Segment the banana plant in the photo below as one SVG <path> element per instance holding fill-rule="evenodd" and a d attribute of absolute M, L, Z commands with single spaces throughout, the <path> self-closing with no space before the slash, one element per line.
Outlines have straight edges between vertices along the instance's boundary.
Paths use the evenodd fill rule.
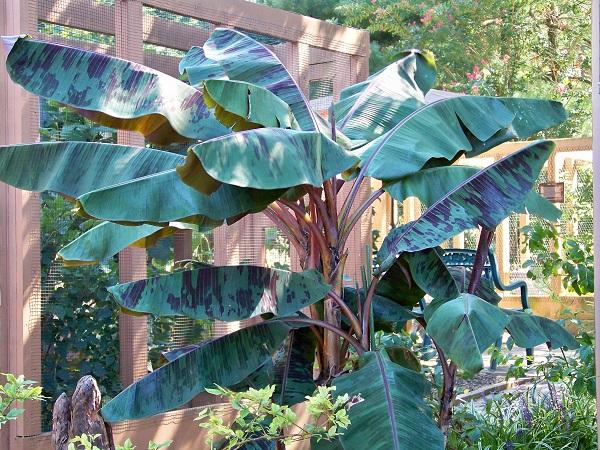
<path fill-rule="evenodd" d="M 10 78 L 28 91 L 68 107 L 103 126 L 139 132 L 152 144 L 186 143 L 190 146 L 185 156 L 149 148 L 84 142 L 38 143 L 0 146 L 0 180 L 25 190 L 58 192 L 72 202 L 81 215 L 104 221 L 59 252 L 67 265 L 91 264 L 111 256 L 128 245 L 149 246 L 179 228 L 207 230 L 261 211 L 286 235 L 301 259 L 301 272 L 247 266 L 187 268 L 164 276 L 110 287 L 109 292 L 124 312 L 230 321 L 261 317 L 262 321 L 231 334 L 168 353 L 164 365 L 131 385 L 102 408 L 102 414 L 109 423 L 142 418 L 181 406 L 215 383 L 235 390 L 274 384 L 281 403 L 298 403 L 320 383 L 336 385 L 338 395 L 351 395 L 350 428 L 340 441 L 315 443 L 314 448 L 364 449 L 364 442 L 377 449 L 441 449 L 449 422 L 457 369 L 469 374 L 481 369 L 481 354 L 506 328 L 518 344 L 530 346 L 547 341 L 554 346 L 574 346 L 567 332 L 549 320 L 500 309 L 488 286 L 479 285 L 481 266 L 495 227 L 512 212 L 525 210 L 555 219 L 558 211 L 531 190 L 554 144 L 538 140 L 484 169 L 456 168 L 458 158 L 477 156 L 508 140 L 527 138 L 561 123 L 567 117 L 560 102 L 536 99 L 460 96 L 427 103 L 424 96 L 435 83 L 436 64 L 429 53 L 410 49 L 401 59 L 364 81 L 342 91 L 339 102 L 331 107 L 329 122 L 313 111 L 301 87 L 270 49 L 237 30 L 217 28 L 202 47 L 193 47 L 179 66 L 187 83 L 141 65 L 105 55 L 25 37 L 5 39 L 9 52 L 6 65 Z M 388 234 L 372 265 L 367 260 L 361 286 L 343 286 L 348 238 L 359 220 L 386 191 L 397 199 L 418 196 L 430 207 L 414 222 L 398 226 Z M 416 360 L 403 349 L 378 349 L 373 337 L 377 327 L 414 319 L 425 325 L 438 350 L 445 381 L 439 412 L 433 412 L 423 398 L 429 389 Z M 467 282 L 445 267 L 436 249 L 443 242 L 466 229 L 482 228 L 476 263 Z M 358 195 L 369 177 L 384 183 L 363 200 Z M 426 293 L 434 298 L 423 314 L 413 313 L 412 308 Z"/>

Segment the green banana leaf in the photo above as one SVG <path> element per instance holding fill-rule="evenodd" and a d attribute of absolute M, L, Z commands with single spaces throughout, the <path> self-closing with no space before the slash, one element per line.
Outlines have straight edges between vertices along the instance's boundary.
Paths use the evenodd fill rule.
<path fill-rule="evenodd" d="M 475 290 L 474 295 L 486 301 L 491 304 L 496 305 L 503 299 L 497 294 L 493 281 L 488 278 L 482 276 L 479 281 Z M 467 293 L 468 287 L 470 282 L 472 271 L 471 267 L 455 266 L 449 266 L 448 270 L 453 278 L 460 293 Z"/>
<path fill-rule="evenodd" d="M 267 384 L 275 384 L 274 402 L 283 405 L 294 405 L 305 401 L 305 397 L 312 394 L 316 388 L 316 383 L 313 378 L 313 369 L 315 361 L 315 351 L 317 344 L 315 334 L 308 328 L 299 328 L 291 331 L 289 337 L 274 358 L 274 380 Z"/>
<path fill-rule="evenodd" d="M 110 222 L 103 222 L 87 231 L 64 247 L 58 252 L 57 257 L 63 260 L 64 266 L 69 267 L 94 264 L 113 256 L 128 246 L 147 248 L 154 246 L 160 239 L 171 235 L 179 229 L 186 228 L 191 228 L 198 231 L 206 232 L 221 225 L 223 221 L 212 221 L 208 219 L 200 226 L 193 226 L 175 223 L 166 227 L 159 227 L 151 225 L 127 226 L 117 224 Z"/>
<path fill-rule="evenodd" d="M 406 308 L 411 308 L 419 302 L 426 294 L 422 288 L 413 281 L 412 276 L 408 280 L 404 271 L 410 272 L 408 265 L 401 255 L 398 259 L 383 276 L 379 282 L 376 289 L 376 294 L 380 295 Z"/>
<path fill-rule="evenodd" d="M 126 247 L 130 246 L 146 248 L 155 244 L 160 238 L 172 234 L 176 229 L 164 228 L 150 225 L 132 226 L 125 226 L 107 222 L 103 222 L 83 234 L 60 250 L 57 257 L 63 260 L 66 267 L 95 264 L 102 260 L 113 256 Z"/>
<path fill-rule="evenodd" d="M 354 152 L 361 158 L 362 165 L 367 165 L 366 175 L 382 180 L 394 180 L 417 172 L 427 166 L 448 165 L 464 153 L 468 157 L 476 156 L 503 142 L 513 139 L 524 139 L 539 131 L 558 125 L 566 119 L 565 110 L 559 102 L 532 99 L 483 97 L 475 96 L 461 96 L 439 100 L 414 111 L 389 131 Z"/>
<path fill-rule="evenodd" d="M 160 145 L 193 140 L 206 140 L 231 132 L 216 120 L 205 104 L 201 92 L 183 82 L 142 65 L 110 56 L 63 45 L 26 38 L 19 38 L 13 44 L 7 59 L 7 70 L 12 80 L 33 93 L 71 107 L 88 119 L 109 127 L 140 132 L 149 141 Z"/>
<path fill-rule="evenodd" d="M 385 350 L 365 353 L 359 360 L 359 369 L 335 379 L 333 384 L 336 388 L 335 395 L 347 394 L 356 402 L 349 409 L 348 413 L 351 424 L 340 438 L 340 442 L 345 450 L 363 450 L 367 448 L 371 450 L 435 450 L 444 448 L 444 438 L 431 416 L 431 409 L 424 400 L 430 389 L 428 383 L 421 374 L 392 362 Z"/>
<path fill-rule="evenodd" d="M 274 402 L 283 405 L 292 405 L 305 401 L 305 396 L 312 394 L 316 388 L 316 384 L 313 378 L 313 367 L 315 358 L 316 338 L 309 328 L 297 328 L 290 331 L 289 335 L 282 345 L 275 353 L 272 358 L 239 383 L 229 387 L 234 391 L 244 391 L 250 388 L 259 389 L 271 385 L 275 385 Z M 164 358 L 170 362 L 184 354 L 203 346 L 213 340 L 209 340 L 201 343 L 190 345 L 163 353 Z"/>
<path fill-rule="evenodd" d="M 538 316 L 533 316 L 533 318 L 537 324 L 544 332 L 546 336 L 546 342 L 550 343 L 550 348 L 555 349 L 561 348 L 572 349 L 576 349 L 580 346 L 576 339 L 564 328 L 554 321 L 544 317 Z"/>
<path fill-rule="evenodd" d="M 417 197 L 425 206 L 430 206 L 447 193 L 478 172 L 480 168 L 465 166 L 445 166 L 425 169 L 397 180 L 384 184 L 384 188 L 396 201 L 402 201 L 410 197 Z M 562 212 L 550 202 L 532 190 L 527 196 L 523 205 L 518 212 L 527 212 L 551 221 L 558 221 Z"/>
<path fill-rule="evenodd" d="M 285 192 L 281 190 L 273 191 L 246 189 L 224 184 L 219 187 L 213 194 L 206 195 L 182 182 L 174 168 L 154 175 L 139 178 L 123 183 L 86 193 L 78 198 L 78 204 L 83 214 L 92 217 L 113 222 L 163 224 L 175 221 L 195 222 L 202 223 L 208 217 L 214 220 L 228 219 L 249 212 L 259 212 Z"/>
<path fill-rule="evenodd" d="M 248 82 L 267 89 L 289 105 L 296 119 L 304 131 L 319 131 L 316 115 L 310 108 L 306 98 L 288 71 L 274 53 L 258 42 L 246 35 L 233 29 L 217 28 L 205 43 L 203 49 L 206 57 L 219 63 L 224 72 L 230 79 Z"/>
<path fill-rule="evenodd" d="M 28 191 L 54 191 L 73 199 L 87 192 L 172 169 L 183 162 L 184 158 L 175 154 L 147 148 L 103 143 L 81 142 L 44 142 L 40 143 L 0 146 L 0 181 Z"/>
<path fill-rule="evenodd" d="M 119 304 L 127 310 L 161 316 L 185 316 L 195 319 L 215 319 L 223 321 L 237 321 L 269 313 L 279 316 L 289 315 L 324 298 L 331 288 L 317 270 L 310 270 L 298 273 L 277 269 L 247 265 L 235 266 L 211 267 L 192 270 L 177 271 L 171 274 L 113 286 L 108 289 Z"/>
<path fill-rule="evenodd" d="M 382 295 L 376 294 L 373 299 L 373 314 L 376 330 L 390 330 L 393 325 L 398 324 L 402 324 L 419 316 L 408 307 L 404 306 L 395 300 Z M 355 313 L 357 312 L 356 288 L 344 287 L 344 300 Z M 365 292 L 363 288 L 359 290 L 363 303 L 365 298 Z"/>
<path fill-rule="evenodd" d="M 465 230 L 481 226 L 492 229 L 520 206 L 531 189 L 546 160 L 552 152 L 555 146 L 551 141 L 536 141 L 487 167 L 463 182 L 432 205 L 414 222 L 395 228 L 388 234 L 376 256 L 376 273 L 384 272 L 393 264 L 400 253 L 416 251 L 436 246 L 448 239 Z"/>
<path fill-rule="evenodd" d="M 408 252 L 402 254 L 384 275 L 377 286 L 376 293 L 391 299 L 404 306 L 411 308 L 416 304 L 427 294 L 435 298 L 451 299 L 456 298 L 459 294 L 455 281 L 440 257 L 437 249 L 431 248 L 412 253 Z M 411 280 L 406 279 L 405 271 L 410 274 Z M 405 267 L 403 271 L 400 266 Z"/>
<path fill-rule="evenodd" d="M 263 127 L 284 128 L 290 128 L 299 129 L 298 125 L 289 106 L 275 95 L 266 89 L 246 82 L 229 80 L 213 80 L 204 80 L 203 89 L 205 103 L 212 109 L 215 116 L 222 124 L 235 131 L 241 131 Z"/>
<path fill-rule="evenodd" d="M 444 351 L 447 358 L 451 359 L 457 366 L 469 374 L 474 374 L 483 369 L 482 353 L 499 338 L 503 335 L 504 329 L 510 321 L 510 317 L 499 308 L 471 294 L 461 294 L 457 299 L 444 302 L 433 302 L 425 308 L 424 315 L 427 322 L 426 331 Z"/>
<path fill-rule="evenodd" d="M 436 75 L 435 64 L 432 55 L 415 50 L 410 50 L 402 54 L 402 58 L 370 77 L 358 87 L 352 86 L 343 90 L 341 94 L 341 100 L 334 105 L 338 126 L 350 139 L 371 141 L 390 130 L 401 120 L 417 109 L 425 105 L 425 94 L 433 85 Z"/>
<path fill-rule="evenodd" d="M 188 154 L 186 164 L 188 168 L 201 166 L 201 170 L 180 170 L 183 181 L 203 191 L 202 184 L 207 184 L 209 193 L 218 183 L 206 182 L 208 177 L 221 183 L 264 190 L 285 189 L 303 184 L 308 184 L 320 187 L 325 180 L 338 174 L 352 166 L 358 161 L 356 157 L 328 138 L 321 133 L 270 128 L 247 131 L 209 141 L 193 146 Z"/>
<path fill-rule="evenodd" d="M 271 358 L 273 353 L 279 348 L 291 329 L 280 321 L 270 321 L 254 325 L 213 340 L 205 345 L 189 352 L 163 366 L 126 388 L 102 408 L 101 413 L 103 418 L 110 423 L 142 418 L 168 411 L 182 405 L 216 384 L 227 388 L 240 382 Z"/>
<path fill-rule="evenodd" d="M 539 325 L 533 315 L 526 312 L 517 311 L 502 309 L 509 316 L 510 320 L 506 327 L 507 330 L 513 339 L 516 345 L 523 348 L 533 348 L 536 346 L 550 341 L 550 339 Z"/>
<path fill-rule="evenodd" d="M 192 86 L 200 86 L 203 81 L 213 79 L 228 79 L 219 63 L 206 57 L 202 47 L 193 46 L 180 61 L 179 66 L 179 71 L 181 75 L 185 75 Z"/>

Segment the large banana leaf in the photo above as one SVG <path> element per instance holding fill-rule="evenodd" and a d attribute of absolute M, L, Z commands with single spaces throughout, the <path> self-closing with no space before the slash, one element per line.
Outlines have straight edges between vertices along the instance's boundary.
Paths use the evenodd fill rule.
<path fill-rule="evenodd" d="M 219 182 L 237 186 L 268 190 L 286 188 L 308 183 L 319 188 L 326 179 L 335 176 L 356 163 L 358 159 L 321 133 L 270 128 L 265 128 L 243 132 L 209 141 L 193 146 L 187 156 L 186 169 L 201 166 L 201 170 L 180 170 L 183 181 L 202 190 L 202 183 L 206 183 L 211 191 L 216 184 L 205 181 L 209 177 Z M 199 166 L 193 159 L 198 159 Z"/>
<path fill-rule="evenodd" d="M 428 169 L 424 169 L 418 172 L 385 184 L 384 188 L 396 201 L 402 201 L 409 197 L 417 197 L 425 206 L 430 206 L 447 193 L 455 188 L 467 179 L 475 175 L 481 168 L 462 166 L 444 166 Z M 551 221 L 557 221 L 560 217 L 560 210 L 533 190 L 527 196 L 523 205 L 518 212 L 527 212 L 544 218 Z"/>
<path fill-rule="evenodd" d="M 179 271 L 171 274 L 113 286 L 108 289 L 120 305 L 129 310 L 137 312 L 150 313 L 157 316 L 185 316 L 195 319 L 215 319 L 223 321 L 237 321 L 269 313 L 280 316 L 289 315 L 324 298 L 331 288 L 324 280 L 322 274 L 315 270 L 309 270 L 299 273 L 257 266 L 244 265 L 236 266 L 210 267 L 192 270 Z"/>
<path fill-rule="evenodd" d="M 551 348 L 556 349 L 560 348 L 575 349 L 579 347 L 579 343 L 569 332 L 556 322 L 544 317 L 534 315 L 526 312 L 502 309 L 509 316 L 510 320 L 506 328 L 517 346 L 525 348 L 531 348 L 544 343 L 550 344 Z"/>
<path fill-rule="evenodd" d="M 441 100 L 427 105 L 417 110 L 398 123 L 393 129 L 357 150 L 363 165 L 368 164 L 366 175 L 383 180 L 393 180 L 412 174 L 429 165 L 446 165 L 464 153 L 467 157 L 476 156 L 503 142 L 516 138 L 523 139 L 539 131 L 559 124 L 566 119 L 566 114 L 560 102 L 533 99 L 481 97 L 475 96 L 461 96 Z"/>
<path fill-rule="evenodd" d="M 391 299 L 404 306 L 411 308 L 427 294 L 435 298 L 449 299 L 456 298 L 459 294 L 455 281 L 440 257 L 437 249 L 431 248 L 412 253 L 409 252 L 402 254 L 381 279 L 376 289 L 376 293 Z M 406 279 L 405 271 L 410 274 L 411 280 Z M 400 269 L 402 264 L 406 270 Z"/>
<path fill-rule="evenodd" d="M 172 234 L 176 230 L 169 227 L 163 228 L 151 225 L 129 226 L 120 225 L 109 222 L 103 222 L 83 234 L 60 250 L 57 256 L 63 260 L 66 267 L 94 264 L 102 260 L 113 256 L 123 249 L 129 246 L 141 247 L 145 248 L 151 246 L 162 237 Z"/>
<path fill-rule="evenodd" d="M 425 211 L 422 216 L 413 222 L 396 228 L 389 233 L 378 252 L 376 260 L 378 266 L 376 272 L 382 272 L 390 268 L 400 253 L 411 252 L 433 247 L 465 230 L 481 226 L 492 229 L 511 213 L 519 208 L 530 191 L 544 163 L 553 151 L 555 145 L 550 141 L 536 141 L 480 171 L 441 198 Z"/>
<path fill-rule="evenodd" d="M 191 85 L 200 86 L 203 81 L 214 79 L 228 79 L 219 63 L 206 57 L 202 47 L 193 46 L 180 61 L 179 66 L 179 71 L 181 75 L 186 75 Z"/>
<path fill-rule="evenodd" d="M 305 397 L 312 394 L 316 388 L 316 384 L 313 378 L 313 369 L 315 361 L 316 339 L 313 332 L 308 328 L 300 328 L 290 331 L 289 337 L 280 351 L 275 355 L 274 380 L 269 384 L 275 384 L 274 402 L 283 405 L 292 405 L 306 401 Z"/>
<path fill-rule="evenodd" d="M 205 104 L 201 92 L 183 82 L 142 65 L 110 56 L 63 45 L 19 37 L 14 43 L 7 59 L 7 69 L 11 79 L 33 93 L 71 107 L 87 118 L 109 127 L 141 132 L 148 141 L 159 144 L 166 144 L 191 140 L 205 140 L 226 134 L 230 131 L 217 121 Z"/>
<path fill-rule="evenodd" d="M 243 391 L 250 388 L 259 389 L 271 385 L 275 385 L 274 401 L 279 404 L 291 405 L 303 402 L 306 396 L 312 394 L 316 388 L 316 384 L 313 378 L 313 368 L 315 359 L 316 339 L 312 331 L 308 328 L 291 329 L 288 337 L 274 355 L 272 359 L 266 362 L 241 382 L 229 387 L 235 391 Z M 174 350 L 162 353 L 166 360 L 170 362 L 184 354 L 208 344 L 211 340 L 198 344 L 194 344 Z"/>
<path fill-rule="evenodd" d="M 171 235 L 179 229 L 184 228 L 184 224 L 172 224 L 172 226 L 160 227 L 146 224 L 137 226 L 126 226 L 108 222 L 103 222 L 87 231 L 60 250 L 57 256 L 63 260 L 65 267 L 94 264 L 106 258 L 110 258 L 128 246 L 147 248 L 155 245 L 159 239 Z M 185 228 L 192 228 L 198 231 L 206 232 L 222 224 L 222 221 L 213 221 L 207 218 L 200 226 L 185 225 Z"/>
<path fill-rule="evenodd" d="M 225 73 L 230 79 L 244 81 L 263 87 L 272 92 L 289 105 L 297 120 L 303 130 L 314 131 L 319 129 L 315 113 L 310 108 L 306 98 L 290 74 L 281 62 L 268 48 L 246 35 L 233 29 L 217 28 L 211 35 L 204 45 L 204 52 L 206 57 L 219 63 Z"/>
<path fill-rule="evenodd" d="M 424 400 L 431 387 L 421 374 L 392 362 L 385 350 L 376 352 L 369 352 L 362 356 L 359 362 L 359 369 L 335 379 L 336 395 L 347 394 L 356 401 L 349 409 L 350 426 L 340 439 L 342 446 L 345 450 L 363 450 L 367 448 L 371 450 L 435 450 L 444 448 L 444 440 L 442 434 L 431 417 L 431 409 Z"/>
<path fill-rule="evenodd" d="M 474 295 L 486 301 L 491 304 L 496 305 L 503 299 L 497 294 L 493 281 L 486 277 L 482 276 L 479 281 L 475 290 Z M 453 278 L 460 293 L 467 293 L 471 277 L 472 271 L 471 267 L 457 266 L 449 266 L 448 270 Z"/>
<path fill-rule="evenodd" d="M 175 221 L 198 222 L 202 223 L 208 217 L 214 220 L 222 220 L 249 212 L 259 212 L 281 195 L 284 191 L 261 191 L 222 184 L 213 194 L 205 195 L 182 182 L 175 169 L 149 176 L 140 178 L 87 193 L 78 198 L 78 202 L 82 210 L 86 215 L 104 220 L 128 223 L 139 223 L 162 224 Z"/>
<path fill-rule="evenodd" d="M 564 348 L 571 349 L 576 349 L 580 346 L 575 338 L 565 329 L 556 322 L 547 318 L 539 316 L 532 316 L 536 323 L 544 332 L 546 336 L 546 342 L 549 343 L 552 349 Z"/>
<path fill-rule="evenodd" d="M 203 346 L 184 354 L 170 363 L 166 364 L 125 389 L 102 408 L 101 412 L 104 419 L 110 422 L 116 422 L 146 417 L 168 411 L 182 405 L 216 384 L 226 387 L 234 385 L 247 377 L 272 357 L 273 353 L 278 349 L 288 334 L 290 328 L 278 321 L 271 321 L 251 326 L 219 338 L 215 339 Z"/>
<path fill-rule="evenodd" d="M 148 148 L 89 142 L 45 142 L 41 143 L 0 146 L 0 180 L 24 190 L 35 191 L 54 191 L 71 198 L 75 198 L 87 192 L 171 169 L 185 160 L 182 156 Z"/>
<path fill-rule="evenodd" d="M 408 307 L 404 306 L 395 300 L 382 295 L 376 294 L 373 299 L 373 316 L 376 329 L 381 330 L 387 330 L 392 329 L 391 326 L 395 324 L 402 324 L 419 316 Z M 350 307 L 353 311 L 357 312 L 358 308 L 355 288 L 344 287 L 344 300 Z M 359 290 L 363 303 L 365 298 L 365 292 L 363 288 Z"/>
<path fill-rule="evenodd" d="M 432 56 L 416 50 L 412 50 L 404 53 L 402 58 L 370 77 L 358 87 L 352 86 L 343 90 L 341 94 L 341 100 L 335 104 L 335 111 L 338 122 L 338 127 L 351 139 L 370 141 L 390 130 L 401 120 L 417 109 L 425 105 L 425 94 L 432 86 L 436 76 L 435 63 Z"/>
<path fill-rule="evenodd" d="M 229 80 L 206 80 L 203 84 L 203 90 L 205 102 L 210 108 L 214 108 L 215 117 L 223 124 L 235 131 L 241 131 L 263 127 L 284 128 L 299 128 L 289 106 L 275 95 L 266 89 L 246 82 Z"/>
<path fill-rule="evenodd" d="M 536 346 L 550 341 L 549 337 L 547 337 L 544 331 L 538 324 L 533 315 L 525 312 L 509 310 L 503 310 L 509 317 L 511 321 L 507 324 L 506 328 L 517 346 L 525 348 L 533 348 Z"/>
<path fill-rule="evenodd" d="M 458 298 L 445 302 L 435 302 L 427 306 L 424 313 L 427 324 L 426 331 L 445 352 L 446 356 L 469 374 L 474 374 L 483 368 L 482 353 L 501 336 L 510 319 L 501 309 L 471 294 L 461 294 Z"/>

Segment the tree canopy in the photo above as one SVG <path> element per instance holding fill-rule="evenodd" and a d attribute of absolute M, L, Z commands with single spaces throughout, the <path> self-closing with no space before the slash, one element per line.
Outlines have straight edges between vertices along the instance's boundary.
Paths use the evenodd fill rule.
<path fill-rule="evenodd" d="M 409 48 L 420 48 L 433 52 L 439 67 L 438 88 L 478 95 L 537 97 L 561 100 L 569 113 L 569 120 L 553 131 L 554 137 L 591 136 L 591 1 L 575 2 L 567 0 L 485 0 L 471 1 L 427 0 L 306 0 L 299 2 L 284 0 L 260 0 L 269 5 L 350 26 L 364 28 L 371 32 L 371 47 L 370 70 L 374 73 L 397 58 L 400 51 Z"/>

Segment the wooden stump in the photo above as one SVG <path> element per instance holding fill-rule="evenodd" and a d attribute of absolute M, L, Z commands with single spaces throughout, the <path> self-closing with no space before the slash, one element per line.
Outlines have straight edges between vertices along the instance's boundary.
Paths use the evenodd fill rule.
<path fill-rule="evenodd" d="M 70 401 L 64 392 L 55 403 L 53 410 L 53 425 L 52 440 L 55 450 L 67 450 L 68 441 L 74 437 L 84 434 L 93 435 L 98 435 L 93 444 L 101 450 L 113 450 L 112 440 L 107 431 L 107 427 L 99 412 L 101 404 L 101 394 L 95 379 L 90 376 L 85 376 L 79 380 L 74 393 Z"/>
<path fill-rule="evenodd" d="M 67 450 L 69 438 L 69 431 L 71 419 L 71 404 L 68 396 L 64 393 L 62 393 L 55 402 L 53 410 L 52 425 L 52 444 L 55 450 Z"/>

